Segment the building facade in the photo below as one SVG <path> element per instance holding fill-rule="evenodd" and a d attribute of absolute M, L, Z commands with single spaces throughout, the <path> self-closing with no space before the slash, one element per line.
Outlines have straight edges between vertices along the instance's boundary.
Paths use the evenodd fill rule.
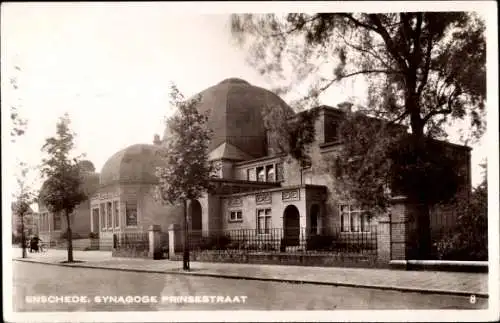
<path fill-rule="evenodd" d="M 292 109 L 280 98 L 268 90 L 254 86 L 243 80 L 234 78 L 225 80 L 201 92 L 198 110 L 209 115 L 208 126 L 214 132 L 210 145 L 209 159 L 219 166 L 217 176 L 212 180 L 216 190 L 189 204 L 190 226 L 191 230 L 205 233 L 249 229 L 257 235 L 267 236 L 275 229 L 283 230 L 287 244 L 296 245 L 311 235 L 336 233 L 346 236 L 368 234 L 377 224 L 377 216 L 357 206 L 355 202 L 338 193 L 337 184 L 328 169 L 328 159 L 335 155 L 341 147 L 337 127 L 343 115 L 342 109 L 325 106 L 317 107 L 318 113 L 315 123 L 316 137 L 310 148 L 312 163 L 306 170 L 288 156 L 275 153 L 278 149 L 268 132 L 263 115 L 270 109 L 281 111 L 283 115 L 293 115 Z M 165 205 L 154 197 L 156 181 L 155 170 L 162 162 L 157 153 L 170 131 L 166 128 L 163 140 L 156 137 L 153 144 L 132 145 L 114 154 L 102 168 L 99 178 L 99 187 L 89 200 L 88 215 L 88 224 L 93 232 L 99 232 L 101 240 L 108 245 L 114 234 L 130 232 L 145 232 L 151 224 L 159 225 L 166 232 L 171 224 L 182 224 L 183 210 L 181 206 Z M 470 148 L 444 143 L 444 147 L 463 157 L 462 170 L 465 175 L 462 190 L 470 192 Z"/>

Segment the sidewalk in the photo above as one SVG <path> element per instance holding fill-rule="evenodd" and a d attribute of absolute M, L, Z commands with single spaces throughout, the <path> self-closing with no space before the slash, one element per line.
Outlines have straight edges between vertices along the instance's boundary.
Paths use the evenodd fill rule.
<path fill-rule="evenodd" d="M 384 289 L 410 292 L 435 293 L 469 296 L 473 294 L 479 297 L 488 297 L 488 273 L 473 273 L 430 271 L 414 271 L 362 268 L 314 267 L 223 263 L 190 262 L 191 271 L 187 272 L 182 271 L 182 262 L 178 261 L 111 257 L 111 252 L 99 251 L 74 251 L 74 259 L 83 262 L 68 264 L 60 263 L 68 258 L 66 250 L 49 250 L 45 253 L 28 253 L 28 258 L 21 259 L 21 249 L 14 247 L 12 258 L 17 261 L 24 261 L 72 267 L 97 268 L 103 269 L 202 276 L 238 279 L 261 280 L 298 283 L 308 283 L 325 285 L 355 287 Z"/>

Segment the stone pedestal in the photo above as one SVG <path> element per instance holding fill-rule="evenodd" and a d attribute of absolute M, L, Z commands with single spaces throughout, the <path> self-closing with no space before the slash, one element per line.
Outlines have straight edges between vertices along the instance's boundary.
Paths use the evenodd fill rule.
<path fill-rule="evenodd" d="M 391 231 L 390 214 L 384 214 L 379 217 L 377 228 L 377 262 L 388 264 L 391 259 Z"/>
<path fill-rule="evenodd" d="M 171 224 L 169 227 L 169 257 L 174 257 L 175 254 L 181 252 L 183 249 L 183 243 L 181 226 L 178 224 Z"/>
<path fill-rule="evenodd" d="M 418 239 L 418 236 L 415 236 L 416 231 L 415 222 L 418 215 L 418 209 L 417 205 L 411 204 L 406 197 L 402 196 L 394 197 L 391 202 L 390 230 L 391 242 L 391 260 L 406 260 L 411 258 L 415 247 L 415 239 Z"/>
<path fill-rule="evenodd" d="M 163 255 L 162 256 L 161 243 L 161 236 L 160 238 L 161 231 L 161 227 L 158 225 L 151 225 L 148 230 L 149 236 L 149 248 L 148 257 L 150 258 L 157 259 L 161 259 Z"/>

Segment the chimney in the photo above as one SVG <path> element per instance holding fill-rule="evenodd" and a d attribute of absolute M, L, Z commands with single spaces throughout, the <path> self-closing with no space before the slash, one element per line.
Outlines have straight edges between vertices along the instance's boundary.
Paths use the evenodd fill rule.
<path fill-rule="evenodd" d="M 157 133 L 156 135 L 155 133 L 153 143 L 155 145 L 160 145 L 161 143 L 160 137 Z"/>

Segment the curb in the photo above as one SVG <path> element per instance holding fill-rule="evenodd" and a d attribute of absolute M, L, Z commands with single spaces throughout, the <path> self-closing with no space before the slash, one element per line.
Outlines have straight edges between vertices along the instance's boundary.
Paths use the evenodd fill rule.
<path fill-rule="evenodd" d="M 306 284 L 343 287 L 359 288 L 383 290 L 389 290 L 403 292 L 414 292 L 424 294 L 435 294 L 461 296 L 469 296 L 474 295 L 481 298 L 487 298 L 489 297 L 488 293 L 478 293 L 463 291 L 435 289 L 427 289 L 408 287 L 381 285 L 368 285 L 352 283 L 334 282 L 315 281 L 291 279 L 284 279 L 261 277 L 254 277 L 231 275 L 225 274 L 207 273 L 187 272 L 172 270 L 165 270 L 161 271 L 157 270 L 138 269 L 130 268 L 116 268 L 104 267 L 96 265 L 88 265 L 84 263 L 78 263 L 70 264 L 46 262 L 24 259 L 13 259 L 13 261 L 25 262 L 64 267 L 70 267 L 120 271 L 130 272 L 163 274 L 176 275 L 183 275 L 227 279 L 250 280 L 276 282 L 283 282 L 295 284 Z"/>

